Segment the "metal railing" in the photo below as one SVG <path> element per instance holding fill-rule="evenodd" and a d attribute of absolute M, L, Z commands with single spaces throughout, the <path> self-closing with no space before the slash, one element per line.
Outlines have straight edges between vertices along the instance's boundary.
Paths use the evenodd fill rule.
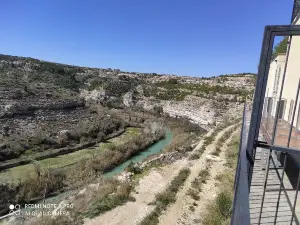
<path fill-rule="evenodd" d="M 245 103 L 244 107 L 242 127 L 240 137 L 240 143 L 236 171 L 234 187 L 233 211 L 232 215 L 231 225 L 242 224 L 246 225 L 250 224 L 249 196 L 249 181 L 248 183 L 249 176 L 249 172 L 251 164 L 248 159 L 246 150 L 247 146 L 247 142 L 249 129 L 249 123 L 250 119 L 247 105 Z"/>
<path fill-rule="evenodd" d="M 265 30 L 255 91 L 251 113 L 246 104 L 244 108 L 243 122 L 239 152 L 234 187 L 234 195 L 231 222 L 232 225 L 263 224 L 299 224 L 298 218 L 300 215 L 300 200 L 298 196 L 298 191 L 300 187 L 300 143 L 291 145 L 292 142 L 296 143 L 300 134 L 294 126 L 295 121 L 296 110 L 298 106 L 298 118 L 300 114 L 299 90 L 300 84 L 297 83 L 300 78 L 300 68 L 297 76 L 291 78 L 296 79 L 296 86 L 294 86 L 295 82 L 289 82 L 288 85 L 293 85 L 285 88 L 297 88 L 293 97 L 294 101 L 291 122 L 278 119 L 280 111 L 276 109 L 275 116 L 269 117 L 262 112 L 266 112 L 264 103 L 275 36 L 289 36 L 289 41 L 283 73 L 279 96 L 279 101 L 285 97 L 283 93 L 286 77 L 295 75 L 287 74 L 288 63 L 290 56 L 291 41 L 293 36 L 300 36 L 300 26 L 290 25 L 292 26 L 267 26 Z"/>

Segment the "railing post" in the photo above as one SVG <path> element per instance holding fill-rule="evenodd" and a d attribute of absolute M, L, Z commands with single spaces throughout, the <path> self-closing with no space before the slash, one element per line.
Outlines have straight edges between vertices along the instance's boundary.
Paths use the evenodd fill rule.
<path fill-rule="evenodd" d="M 247 139 L 248 135 L 247 134 L 249 129 L 248 122 L 247 109 L 246 104 L 244 105 L 243 122 L 240 137 L 240 142 L 238 158 L 235 178 L 234 191 L 233 207 L 231 219 L 231 225 L 250 225 L 250 220 L 249 197 L 248 174 L 248 165 L 246 153 Z"/>

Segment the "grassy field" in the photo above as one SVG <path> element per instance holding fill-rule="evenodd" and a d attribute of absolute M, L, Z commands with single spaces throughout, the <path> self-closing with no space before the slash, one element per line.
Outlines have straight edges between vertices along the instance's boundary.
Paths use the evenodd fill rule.
<path fill-rule="evenodd" d="M 82 160 L 90 158 L 94 156 L 102 153 L 104 149 L 108 149 L 115 145 L 115 146 L 122 145 L 129 137 L 136 136 L 140 134 L 140 128 L 127 128 L 125 132 L 119 136 L 111 139 L 105 143 L 101 143 L 97 146 L 92 147 L 67 154 L 42 160 L 38 161 L 42 168 L 61 168 L 75 164 Z M 18 166 L 7 170 L 7 171 L 0 173 L 0 180 L 10 182 L 15 182 L 19 180 L 23 180 L 37 175 L 34 168 L 33 164 L 26 164 L 28 165 Z"/>

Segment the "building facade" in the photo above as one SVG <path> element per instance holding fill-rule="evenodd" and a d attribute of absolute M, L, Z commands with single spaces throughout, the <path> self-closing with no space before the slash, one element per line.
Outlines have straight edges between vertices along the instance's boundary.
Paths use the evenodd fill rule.
<path fill-rule="evenodd" d="M 292 147 L 296 147 L 300 148 L 300 98 L 296 102 L 296 97 L 298 90 L 298 85 L 300 81 L 300 36 L 288 37 L 287 52 L 283 54 L 278 54 L 276 58 L 273 59 L 270 65 L 266 90 L 262 123 L 265 132 L 271 137 L 273 136 L 274 123 L 276 114 L 278 114 L 278 121 L 277 130 L 275 138 L 275 143 L 286 146 L 288 139 L 288 133 L 292 123 L 293 127 L 293 130 L 290 143 Z M 300 0 L 296 0 L 294 6 L 292 21 L 292 25 L 300 25 Z M 294 120 L 292 121 L 294 109 L 295 113 Z M 282 90 L 282 94 L 280 99 L 281 88 Z"/>

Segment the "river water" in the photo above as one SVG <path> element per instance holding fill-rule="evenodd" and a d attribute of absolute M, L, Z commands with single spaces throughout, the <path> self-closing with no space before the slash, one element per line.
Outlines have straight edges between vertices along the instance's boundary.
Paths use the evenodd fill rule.
<path fill-rule="evenodd" d="M 162 139 L 152 145 L 145 150 L 124 162 L 110 171 L 104 174 L 104 177 L 108 177 L 106 178 L 112 177 L 124 171 L 131 162 L 135 163 L 140 162 L 147 158 L 148 156 L 159 153 L 160 152 L 170 143 L 173 137 L 171 131 L 167 130 L 166 129 L 166 133 L 165 138 Z M 52 197 L 46 198 L 45 204 L 58 204 L 66 197 L 71 195 L 76 192 L 74 191 L 67 191 Z M 39 202 L 40 204 L 43 202 Z"/>
<path fill-rule="evenodd" d="M 116 167 L 112 170 L 104 174 L 105 177 L 112 177 L 124 171 L 128 166 L 131 162 L 136 163 L 140 162 L 147 158 L 149 156 L 161 152 L 163 148 L 171 142 L 172 138 L 172 134 L 168 129 L 166 132 L 165 138 L 157 142 L 138 154 Z"/>

